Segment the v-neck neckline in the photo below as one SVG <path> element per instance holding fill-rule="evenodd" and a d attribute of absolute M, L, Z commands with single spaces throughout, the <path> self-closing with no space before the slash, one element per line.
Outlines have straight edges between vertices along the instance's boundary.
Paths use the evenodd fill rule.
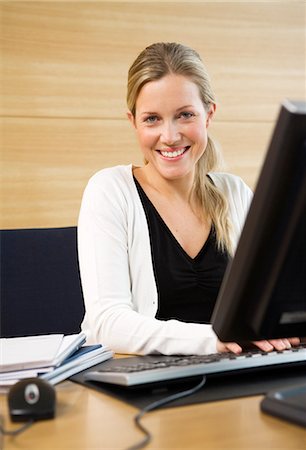
<path fill-rule="evenodd" d="M 208 236 L 206 240 L 203 244 L 199 251 L 195 256 L 196 257 L 191 257 L 185 250 L 176 238 L 166 223 L 163 219 L 154 205 L 147 195 L 139 182 L 133 174 L 133 178 L 136 185 L 138 191 L 140 190 L 142 194 L 146 199 L 150 206 L 153 210 L 156 216 L 168 234 L 175 244 L 187 259 L 191 262 L 195 263 L 200 257 L 205 250 L 212 236 L 213 227 L 211 226 Z"/>

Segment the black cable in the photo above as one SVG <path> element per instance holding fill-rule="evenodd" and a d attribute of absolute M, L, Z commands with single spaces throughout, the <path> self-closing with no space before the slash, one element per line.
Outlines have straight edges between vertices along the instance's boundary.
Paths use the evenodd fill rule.
<path fill-rule="evenodd" d="M 6 435 L 15 436 L 26 430 L 28 428 L 34 423 L 34 420 L 33 420 L 26 422 L 24 425 L 17 429 L 13 430 L 7 430 L 2 427 L 1 422 L 0 425 L 0 435 Z"/>
<path fill-rule="evenodd" d="M 176 393 L 159 400 L 153 402 L 148 405 L 138 412 L 134 418 L 134 421 L 136 425 L 145 435 L 144 439 L 138 443 L 128 448 L 127 450 L 138 450 L 144 447 L 151 441 L 152 437 L 151 433 L 141 424 L 140 420 L 146 413 L 156 409 L 164 405 L 174 401 L 193 394 L 200 390 L 204 385 L 206 381 L 206 376 L 203 376 L 202 380 L 194 387 L 190 389 Z"/>

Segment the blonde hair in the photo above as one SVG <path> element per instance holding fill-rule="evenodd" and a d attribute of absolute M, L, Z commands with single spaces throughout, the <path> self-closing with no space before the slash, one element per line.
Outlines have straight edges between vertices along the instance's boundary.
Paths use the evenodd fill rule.
<path fill-rule="evenodd" d="M 141 89 L 148 82 L 158 80 L 170 73 L 185 76 L 194 82 L 198 87 L 201 99 L 206 110 L 208 112 L 211 105 L 216 103 L 215 96 L 213 92 L 208 74 L 199 54 L 191 48 L 177 43 L 155 43 L 144 49 L 138 56 L 131 66 L 128 73 L 127 94 L 127 105 L 131 113 L 135 116 L 137 99 Z M 219 162 L 219 154 L 215 145 L 211 137 L 208 137 L 208 142 L 205 151 L 197 163 L 195 173 L 194 185 L 193 189 L 204 213 L 211 219 L 215 229 L 217 245 L 220 250 L 227 251 L 232 255 L 232 247 L 230 237 L 230 225 L 227 200 L 223 193 L 213 184 L 207 174 L 215 169 Z"/>

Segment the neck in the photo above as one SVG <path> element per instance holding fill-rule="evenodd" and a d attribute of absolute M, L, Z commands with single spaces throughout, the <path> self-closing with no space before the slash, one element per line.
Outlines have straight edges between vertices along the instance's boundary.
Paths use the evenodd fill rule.
<path fill-rule="evenodd" d="M 140 169 L 141 173 L 140 174 L 139 181 L 145 184 L 159 193 L 170 200 L 178 199 L 179 198 L 182 200 L 189 201 L 193 186 L 194 178 L 194 174 L 192 173 L 186 175 L 186 176 L 174 179 L 167 179 L 163 177 L 155 171 L 154 172 L 148 164 Z"/>

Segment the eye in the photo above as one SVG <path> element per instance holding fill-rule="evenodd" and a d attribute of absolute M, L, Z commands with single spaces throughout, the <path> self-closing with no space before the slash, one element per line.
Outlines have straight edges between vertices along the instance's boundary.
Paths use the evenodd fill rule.
<path fill-rule="evenodd" d="M 149 115 L 151 116 L 147 116 L 144 120 L 144 122 L 148 123 L 149 124 L 153 124 L 157 122 L 159 118 L 158 117 L 157 115 Z"/>
<path fill-rule="evenodd" d="M 193 112 L 184 111 L 180 113 L 178 117 L 181 118 L 186 119 L 190 119 L 196 116 L 195 115 Z"/>

